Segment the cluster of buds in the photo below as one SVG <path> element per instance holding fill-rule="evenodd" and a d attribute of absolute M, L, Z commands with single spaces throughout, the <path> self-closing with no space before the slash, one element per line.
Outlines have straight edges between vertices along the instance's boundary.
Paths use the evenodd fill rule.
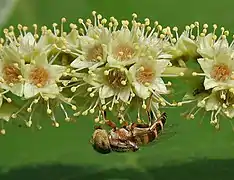
<path fill-rule="evenodd" d="M 4 30 L 5 37 L 0 39 L 0 118 L 2 122 L 1 134 L 5 134 L 4 123 L 10 120 L 23 120 L 28 127 L 35 125 L 40 129 L 40 122 L 33 118 L 39 107 L 42 107 L 43 113 L 47 114 L 55 127 L 59 127 L 55 111 L 59 108 L 64 114 L 64 120 L 69 121 L 81 115 L 85 116 L 89 114 L 94 116 L 95 123 L 104 123 L 102 116 L 102 111 L 111 111 L 121 123 L 125 121 L 132 108 L 138 111 L 136 120 L 143 121 L 144 112 L 152 111 L 156 119 L 162 107 L 169 106 L 176 107 L 190 103 L 196 103 L 195 108 L 185 116 L 193 119 L 195 114 L 202 109 L 211 112 L 211 123 L 218 127 L 219 123 L 218 116 L 223 115 L 229 118 L 234 117 L 234 77 L 232 69 L 234 69 L 232 42 L 229 46 L 227 39 L 229 32 L 222 27 L 220 37 L 216 36 L 217 25 L 213 25 L 213 31 L 208 34 L 208 25 L 204 24 L 202 29 L 197 21 L 183 29 L 180 35 L 177 27 L 162 27 L 157 20 L 153 23 L 147 18 L 142 22 L 138 21 L 135 12 L 131 21 L 125 20 L 119 21 L 113 17 L 106 19 L 94 11 L 92 11 L 93 19 L 78 19 L 78 23 L 71 23 L 69 32 L 66 32 L 66 19 L 62 17 L 60 26 L 54 22 L 51 30 L 44 26 L 40 28 L 34 23 L 33 31 L 29 32 L 29 28 L 19 24 L 17 28 L 11 26 Z M 188 82 L 188 89 L 182 101 L 171 100 L 168 95 L 174 93 L 172 83 L 165 80 L 178 77 Z M 68 112 L 70 108 L 74 112 Z"/>

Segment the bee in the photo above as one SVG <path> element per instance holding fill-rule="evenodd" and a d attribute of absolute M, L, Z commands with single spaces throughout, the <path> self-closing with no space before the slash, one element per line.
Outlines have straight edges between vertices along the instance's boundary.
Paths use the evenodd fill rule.
<path fill-rule="evenodd" d="M 109 132 L 104 129 L 100 126 L 95 127 L 95 130 L 90 141 L 95 151 L 100 152 L 98 153 L 106 154 L 112 152 L 131 152 L 129 151 L 135 152 L 139 150 L 139 146 L 147 144 L 151 142 L 157 138 L 159 133 L 162 131 L 164 126 L 166 122 L 166 117 L 167 119 L 166 113 L 162 113 L 160 117 L 152 123 L 152 125 L 147 124 L 133 123 L 129 124 L 125 123 L 124 124 L 121 128 L 117 128 L 116 124 L 113 122 L 109 120 L 105 121 L 108 126 L 112 128 Z M 151 118 L 153 117 L 153 113 L 151 111 Z"/>
<path fill-rule="evenodd" d="M 131 133 L 124 127 L 122 127 L 118 129 L 114 122 L 110 121 L 106 121 L 106 124 L 112 128 L 109 132 L 101 127 L 102 126 L 96 126 L 90 142 L 92 145 L 94 150 L 102 154 L 107 154 L 113 151 L 116 152 L 127 152 L 132 151 L 134 152 L 138 150 L 139 148 L 136 144 L 135 142 L 131 141 Z"/>
<path fill-rule="evenodd" d="M 163 130 L 163 128 L 166 123 L 167 116 L 165 112 L 163 112 L 158 119 L 153 122 L 152 123 L 151 125 L 147 124 L 137 124 L 133 123 L 131 126 L 132 137 L 135 139 L 133 140 L 136 144 L 140 146 L 141 145 L 145 145 L 155 140 L 158 136 Z M 151 111 L 151 119 L 153 115 Z"/>

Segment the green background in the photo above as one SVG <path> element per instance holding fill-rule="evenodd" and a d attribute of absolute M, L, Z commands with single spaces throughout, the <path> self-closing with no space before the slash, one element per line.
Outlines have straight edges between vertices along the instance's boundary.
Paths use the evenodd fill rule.
<path fill-rule="evenodd" d="M 143 148 L 139 151 L 135 153 L 101 155 L 93 151 L 89 143 L 90 138 L 93 130 L 93 119 L 86 117 L 79 118 L 76 123 L 62 123 L 61 127 L 56 129 L 51 127 L 46 116 L 43 118 L 38 116 L 40 120 L 45 122 L 42 131 L 36 131 L 32 129 L 20 128 L 14 123 L 6 126 L 8 133 L 4 136 L 0 136 L 0 180 L 7 180 L 27 179 L 44 180 L 107 179 L 181 179 L 221 179 L 227 177 L 232 178 L 234 163 L 234 134 L 228 121 L 222 118 L 221 129 L 218 133 L 209 123 L 209 115 L 206 115 L 203 125 L 198 124 L 203 114 L 199 114 L 195 120 L 185 120 L 179 114 L 187 109 L 181 108 L 175 109 L 169 108 L 165 110 L 168 114 L 168 124 L 173 124 L 173 126 L 167 128 L 158 142 Z M 54 22 L 59 23 L 61 17 L 66 17 L 69 23 L 75 23 L 78 18 L 91 18 L 91 12 L 94 10 L 106 17 L 114 16 L 119 19 L 121 18 L 130 20 L 133 12 L 137 13 L 140 19 L 148 17 L 153 20 L 157 20 L 164 25 L 183 27 L 187 24 L 197 21 L 211 25 L 215 23 L 228 29 L 234 33 L 234 22 L 233 9 L 234 1 L 228 0 L 217 1 L 203 0 L 192 1 L 182 0 L 169 0 L 165 1 L 149 0 L 119 0 L 117 1 L 111 0 L 20 0 L 4 27 L 20 24 L 30 26 L 35 23 L 49 26 Z M 59 121 L 63 122 L 64 117 L 58 113 Z M 183 88 L 184 83 L 176 84 Z"/>

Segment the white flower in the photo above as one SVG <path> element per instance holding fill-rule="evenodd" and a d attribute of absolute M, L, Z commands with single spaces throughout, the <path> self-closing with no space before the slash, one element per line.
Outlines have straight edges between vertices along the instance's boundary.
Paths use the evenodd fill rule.
<path fill-rule="evenodd" d="M 0 87 L 3 89 L 11 91 L 14 94 L 18 96 L 22 96 L 23 94 L 24 82 L 23 84 L 22 77 L 23 79 L 22 74 L 24 70 L 24 60 L 21 60 L 18 53 L 13 49 L 7 46 L 6 46 L 1 50 L 0 69 L 0 77 L 2 82 L 0 83 Z"/>
<path fill-rule="evenodd" d="M 26 62 L 30 62 L 30 60 L 36 56 L 41 53 L 48 53 L 52 48 L 52 44 L 49 43 L 49 38 L 51 38 L 47 35 L 43 34 L 39 37 L 39 40 L 36 40 L 34 35 L 30 32 L 27 33 L 21 33 L 19 37 L 18 38 L 18 42 L 13 41 L 10 45 L 8 45 L 17 50 L 20 55 Z"/>
<path fill-rule="evenodd" d="M 99 98 L 102 100 L 112 97 L 114 102 L 120 100 L 124 102 L 128 102 L 130 97 L 131 91 L 131 85 L 129 82 L 128 75 L 127 77 L 128 72 L 127 69 L 120 67 L 115 67 L 109 66 L 109 68 L 108 65 L 105 67 L 96 69 L 88 78 L 85 78 L 85 80 L 88 84 L 92 85 L 98 90 L 99 94 Z"/>
<path fill-rule="evenodd" d="M 105 28 L 102 28 L 100 34 L 99 34 L 95 36 L 97 37 L 93 38 L 88 35 L 81 36 L 79 40 L 80 42 L 80 53 L 76 59 L 71 63 L 71 67 L 76 68 L 79 70 L 81 70 L 87 68 L 95 69 L 97 67 L 104 64 L 106 62 L 107 58 L 107 51 L 108 45 L 111 40 L 111 38 L 109 30 Z"/>
<path fill-rule="evenodd" d="M 197 41 L 198 47 L 197 51 L 202 57 L 212 59 L 220 53 L 221 53 L 224 51 L 232 51 L 231 47 L 230 47 L 225 35 L 221 35 L 218 39 L 219 40 L 215 40 L 215 35 L 212 33 L 209 34 L 205 36 L 199 36 L 198 39 L 198 43 Z"/>
<path fill-rule="evenodd" d="M 189 36 L 189 35 L 186 30 L 185 32 L 183 32 L 174 45 L 173 43 L 172 46 L 169 46 L 165 48 L 166 52 L 170 53 L 171 54 L 173 59 L 177 59 L 188 60 L 189 58 L 193 58 L 197 56 L 197 45 L 196 41 L 192 40 Z"/>
<path fill-rule="evenodd" d="M 120 65 L 125 66 L 130 65 L 136 62 L 138 59 L 140 51 L 139 43 L 138 40 L 135 35 L 135 32 L 130 30 L 126 28 L 122 28 L 122 29 L 112 33 L 113 34 L 112 37 L 113 40 L 111 41 L 110 48 L 108 53 L 107 62 L 112 65 Z"/>
<path fill-rule="evenodd" d="M 26 98 L 30 98 L 35 96 L 39 94 L 48 96 L 50 98 L 55 98 L 59 93 L 59 88 L 57 84 L 56 83 L 62 75 L 65 70 L 65 67 L 57 65 L 52 65 L 48 63 L 47 57 L 48 56 L 44 53 L 35 58 L 35 64 L 29 64 L 25 65 L 24 77 L 25 79 L 24 97 Z"/>
<path fill-rule="evenodd" d="M 198 61 L 205 75 L 205 79 L 204 83 L 205 89 L 210 89 L 218 86 L 233 87 L 234 87 L 234 78 L 233 74 L 234 68 L 234 61 L 233 61 L 231 53 L 227 50 L 229 49 L 222 49 L 222 51 L 220 50 L 219 52 L 213 59 L 203 58 L 198 59 Z"/>
<path fill-rule="evenodd" d="M 162 72 L 164 71 L 167 66 L 169 62 L 169 60 L 153 60 L 146 58 L 141 58 L 140 60 L 135 63 L 137 64 L 132 65 L 129 70 L 130 75 L 132 79 L 132 84 L 134 88 L 136 94 L 141 98 L 145 99 L 149 97 L 152 92 L 153 91 L 154 91 L 160 94 L 164 94 L 167 93 L 167 89 L 164 82 L 161 77 Z"/>

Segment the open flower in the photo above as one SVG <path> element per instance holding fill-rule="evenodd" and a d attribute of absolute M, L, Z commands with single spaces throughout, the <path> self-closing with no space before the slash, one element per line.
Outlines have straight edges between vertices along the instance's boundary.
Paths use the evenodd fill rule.
<path fill-rule="evenodd" d="M 13 49 L 7 46 L 5 46 L 1 51 L 0 70 L 0 75 L 1 81 L 0 86 L 2 89 L 11 91 L 14 94 L 18 96 L 22 96 L 23 95 L 24 83 L 22 79 L 23 78 L 22 74 L 24 70 L 24 61 L 20 59 L 19 54 Z"/>
<path fill-rule="evenodd" d="M 106 62 L 107 58 L 107 51 L 108 45 L 111 40 L 111 38 L 109 30 L 106 28 L 99 28 L 101 32 L 98 31 L 98 34 L 96 34 L 95 38 L 91 37 L 88 35 L 81 36 L 79 40 L 80 42 L 80 48 L 78 56 L 71 64 L 71 67 L 76 68 L 77 68 L 77 71 L 87 68 L 95 69 L 97 67 L 104 64 Z"/>
<path fill-rule="evenodd" d="M 34 58 L 34 56 L 38 56 L 36 55 L 42 53 L 46 53 L 50 51 L 52 46 L 52 45 L 48 43 L 48 40 L 46 35 L 44 35 L 40 36 L 39 40 L 37 42 L 36 40 L 32 33 L 28 32 L 24 37 L 21 33 L 21 35 L 19 39 L 19 52 L 24 59 L 29 62 L 30 58 Z"/>
<path fill-rule="evenodd" d="M 35 63 L 33 63 L 25 65 L 24 76 L 25 80 L 24 97 L 26 98 L 30 98 L 35 96 L 39 94 L 44 95 L 45 95 L 50 98 L 55 98 L 59 93 L 59 88 L 56 83 L 62 75 L 65 70 L 65 67 L 57 65 L 50 65 L 47 59 L 47 55 L 44 53 L 35 58 Z"/>
<path fill-rule="evenodd" d="M 165 48 L 166 52 L 170 53 L 172 55 L 172 59 L 181 60 L 187 61 L 188 60 L 197 56 L 198 56 L 197 49 L 197 45 L 196 41 L 190 38 L 188 32 L 184 31 L 181 35 L 177 40 L 176 43 L 172 44 L 172 46 L 168 46 Z M 179 65 L 183 66 L 185 65 L 181 64 Z M 182 62 L 177 61 L 180 63 Z"/>
<path fill-rule="evenodd" d="M 215 125 L 217 129 L 218 127 L 219 129 L 219 124 L 220 120 L 219 115 L 225 116 L 230 119 L 234 117 L 234 88 L 214 88 L 210 93 L 210 94 L 205 97 L 198 102 L 198 106 L 201 108 L 203 108 L 207 111 L 209 111 L 211 112 L 211 116 L 210 123 Z"/>
<path fill-rule="evenodd" d="M 114 32 L 112 42 L 111 42 L 107 60 L 109 64 L 114 65 L 120 65 L 125 66 L 130 65 L 136 62 L 138 59 L 140 51 L 140 47 L 139 45 L 138 38 L 136 38 L 135 32 L 130 30 L 126 28 L 121 29 L 121 30 Z"/>
<path fill-rule="evenodd" d="M 216 41 L 216 35 L 212 34 L 214 33 L 209 33 L 208 35 L 204 36 L 199 36 L 198 39 L 198 47 L 197 51 L 203 58 L 207 58 L 212 59 L 220 53 L 223 53 L 223 51 L 232 51 L 227 40 L 225 35 L 222 34 Z"/>
<path fill-rule="evenodd" d="M 120 101 L 124 103 L 126 103 L 130 101 L 130 97 L 132 92 L 131 88 L 131 84 L 129 81 L 128 74 L 128 70 L 120 66 L 108 66 L 108 63 L 106 67 L 99 68 L 92 72 L 92 74 L 85 78 L 84 79 L 87 83 L 93 86 L 91 89 L 94 89 L 92 93 L 90 93 L 94 95 L 95 92 L 99 92 L 98 97 L 103 103 L 103 105 L 106 105 L 112 102 L 110 109 L 112 109 L 115 104 L 115 103 Z M 106 104 L 105 102 L 106 100 L 110 101 L 110 102 Z"/>
<path fill-rule="evenodd" d="M 162 72 L 164 71 L 167 66 L 169 62 L 169 60 L 153 60 L 146 58 L 141 58 L 137 63 L 130 67 L 129 72 L 132 79 L 132 84 L 134 88 L 134 90 L 137 96 L 144 99 L 148 98 L 152 92 L 153 91 L 155 91 L 160 94 L 164 94 L 167 93 L 167 89 L 161 77 Z"/>
<path fill-rule="evenodd" d="M 223 49 L 222 51 L 220 50 L 218 55 L 214 56 L 214 59 L 202 58 L 198 59 L 198 61 L 201 67 L 204 72 L 205 78 L 204 83 L 205 89 L 211 89 L 211 88 L 223 86 L 228 87 L 234 87 L 234 76 L 233 72 L 234 68 L 234 62 L 232 58 L 232 54 L 227 50 Z M 196 75 L 196 74 L 197 73 L 193 74 Z"/>

